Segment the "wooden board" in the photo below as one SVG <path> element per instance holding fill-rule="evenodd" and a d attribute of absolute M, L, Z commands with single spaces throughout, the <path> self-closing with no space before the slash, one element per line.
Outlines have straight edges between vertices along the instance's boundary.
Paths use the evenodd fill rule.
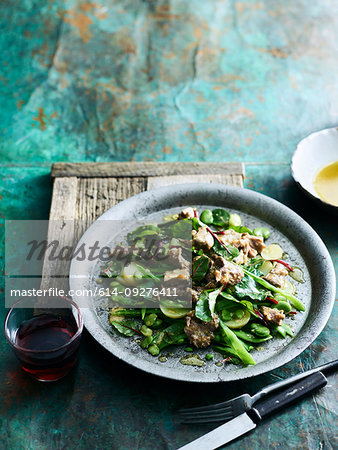
<path fill-rule="evenodd" d="M 107 210 L 121 201 L 138 193 L 165 185 L 196 182 L 221 183 L 234 186 L 243 187 L 244 167 L 242 163 L 179 163 L 128 162 L 124 163 L 57 163 L 53 165 L 51 175 L 54 180 L 48 234 L 48 241 L 58 239 L 62 246 L 74 246 L 89 225 Z M 42 288 L 53 287 L 66 288 L 68 284 L 69 262 L 56 260 L 51 262 L 46 259 L 43 266 Z M 55 274 L 62 274 L 65 279 L 55 278 Z"/>

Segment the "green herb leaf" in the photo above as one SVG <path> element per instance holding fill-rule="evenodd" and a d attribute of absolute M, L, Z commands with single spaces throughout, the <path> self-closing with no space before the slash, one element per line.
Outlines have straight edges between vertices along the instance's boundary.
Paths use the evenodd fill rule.
<path fill-rule="evenodd" d="M 265 280 L 251 273 L 246 269 L 242 267 L 242 270 L 256 281 L 267 289 L 271 290 L 270 291 L 278 293 L 289 299 L 295 308 L 301 311 L 305 311 L 305 307 L 299 299 L 293 295 L 281 289 L 276 287 Z"/>
<path fill-rule="evenodd" d="M 197 217 L 195 217 L 191 219 L 192 224 L 192 228 L 197 231 L 198 231 L 201 226 L 204 226 Z"/>
<path fill-rule="evenodd" d="M 239 251 L 236 247 L 232 247 L 231 245 L 223 243 L 222 244 L 216 240 L 215 239 L 213 249 L 215 253 L 225 258 L 226 259 L 232 259 L 238 256 L 239 255 Z"/>
<path fill-rule="evenodd" d="M 214 313 L 215 307 L 217 298 L 221 291 L 223 287 L 222 285 L 219 289 L 212 291 L 211 290 L 208 294 L 209 302 L 208 300 L 209 305 L 209 309 L 211 314 L 211 317 Z"/>
<path fill-rule="evenodd" d="M 196 304 L 195 309 L 195 316 L 201 320 L 207 322 L 212 320 L 212 315 L 214 314 L 216 302 L 217 298 L 223 288 L 221 286 L 219 289 L 213 290 L 206 290 L 202 291 Z"/>
<path fill-rule="evenodd" d="M 184 332 L 185 320 L 176 320 L 173 324 L 161 331 L 154 337 L 153 342 L 161 349 L 169 345 L 182 344 L 187 340 L 187 336 Z"/>
<path fill-rule="evenodd" d="M 207 256 L 203 255 L 197 259 L 193 262 L 192 273 L 192 280 L 195 282 L 201 281 L 206 275 L 209 267 L 210 261 L 210 260 Z"/>
<path fill-rule="evenodd" d="M 244 226 L 229 226 L 229 229 L 233 229 L 235 231 L 239 233 L 247 233 L 251 235 L 253 235 L 253 231 L 250 229 Z"/>
<path fill-rule="evenodd" d="M 136 334 L 139 334 L 139 323 L 134 320 L 126 320 L 124 321 L 119 322 L 115 321 L 112 321 L 111 324 L 112 325 L 122 334 L 126 336 L 132 336 Z"/>
<path fill-rule="evenodd" d="M 227 227 L 229 223 L 230 215 L 226 210 L 218 208 L 219 209 L 215 209 L 212 211 L 213 219 L 213 225 L 225 227 Z"/>
<path fill-rule="evenodd" d="M 255 309 L 257 309 L 256 305 L 255 305 L 249 301 L 245 300 L 239 300 L 230 294 L 223 291 L 219 294 L 225 299 L 223 299 L 217 302 L 217 311 L 219 311 L 223 310 L 230 309 L 233 307 L 233 303 L 237 303 L 242 305 L 243 306 L 255 317 L 259 317 L 255 311 Z"/>
<path fill-rule="evenodd" d="M 209 296 L 207 291 L 202 291 L 196 304 L 195 309 L 195 316 L 201 320 L 207 322 L 212 320 L 212 317 L 210 312 L 209 303 Z"/>
<path fill-rule="evenodd" d="M 157 226 L 153 225 L 143 225 L 145 226 L 141 226 L 137 227 L 133 232 L 127 234 L 127 241 L 130 243 L 134 243 L 136 239 L 137 240 L 141 239 L 143 237 L 151 235 L 155 235 L 159 233 L 161 231 L 160 230 Z"/>
<path fill-rule="evenodd" d="M 169 229 L 171 230 L 167 230 L 167 233 L 172 235 L 173 238 L 184 238 L 191 235 L 192 226 L 191 221 L 190 219 L 185 219 L 183 220 L 179 220 Z"/>
<path fill-rule="evenodd" d="M 265 300 L 268 293 L 267 291 L 261 288 L 256 284 L 255 280 L 247 275 L 245 275 L 239 283 L 235 285 L 234 290 L 234 294 L 241 299 L 247 297 L 253 300 L 257 300 L 261 301 Z"/>

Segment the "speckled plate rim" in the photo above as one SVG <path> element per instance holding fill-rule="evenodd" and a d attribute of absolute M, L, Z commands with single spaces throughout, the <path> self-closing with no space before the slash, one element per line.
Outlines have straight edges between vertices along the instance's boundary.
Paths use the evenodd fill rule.
<path fill-rule="evenodd" d="M 229 200 L 243 206 L 242 210 L 255 210 L 251 214 L 264 220 L 287 236 L 297 248 L 302 248 L 306 253 L 304 260 L 309 262 L 312 254 L 313 270 L 311 278 L 312 292 L 312 302 L 314 296 L 320 296 L 321 301 L 315 315 L 309 315 L 304 325 L 296 337 L 274 357 L 253 366 L 243 367 L 234 366 L 234 370 L 230 372 L 207 373 L 169 368 L 155 360 L 151 362 L 144 360 L 138 355 L 118 345 L 111 336 L 103 328 L 94 310 L 87 308 L 81 308 L 85 326 L 91 335 L 104 347 L 115 356 L 133 366 L 152 374 L 181 381 L 198 382 L 211 382 L 232 381 L 248 378 L 268 372 L 281 366 L 292 360 L 305 350 L 318 336 L 325 326 L 330 316 L 334 304 L 335 294 L 335 272 L 331 258 L 323 242 L 314 230 L 299 216 L 287 207 L 277 201 L 255 191 L 218 184 L 199 183 L 166 186 L 141 193 L 123 201 L 107 211 L 96 220 L 110 220 L 112 212 L 116 220 L 146 217 L 149 213 L 150 204 L 152 212 L 176 206 L 181 206 L 205 204 L 216 204 L 220 206 L 226 206 Z M 73 260 L 70 269 L 70 286 L 72 289 L 72 281 L 76 274 L 76 261 Z M 95 221 L 83 235 L 78 244 L 79 247 L 95 227 Z"/>

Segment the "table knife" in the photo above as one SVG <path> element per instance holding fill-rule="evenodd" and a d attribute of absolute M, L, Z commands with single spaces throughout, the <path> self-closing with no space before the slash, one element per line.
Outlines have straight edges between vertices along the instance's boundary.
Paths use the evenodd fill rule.
<path fill-rule="evenodd" d="M 321 372 L 317 372 L 294 384 L 283 391 L 279 392 L 260 402 L 247 412 L 240 415 L 234 419 L 218 427 L 210 432 L 180 448 L 179 450 L 213 450 L 228 443 L 233 440 L 254 429 L 261 420 L 291 404 L 303 397 L 321 388 L 327 384 L 327 379 Z"/>

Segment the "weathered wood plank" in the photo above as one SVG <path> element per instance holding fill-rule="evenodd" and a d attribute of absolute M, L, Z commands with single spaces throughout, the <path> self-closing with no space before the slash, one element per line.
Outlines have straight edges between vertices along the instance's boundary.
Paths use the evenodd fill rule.
<path fill-rule="evenodd" d="M 235 174 L 228 174 L 224 175 L 217 174 L 213 175 L 191 175 L 182 177 L 181 175 L 168 176 L 158 177 L 150 177 L 148 180 L 148 184 L 147 189 L 149 190 L 163 186 L 175 184 L 190 183 L 218 183 L 225 184 L 233 186 L 243 187 L 243 176 Z"/>
<path fill-rule="evenodd" d="M 110 163 L 53 163 L 51 176 L 54 178 L 59 177 L 67 177 L 74 176 L 83 178 L 112 177 L 120 178 L 125 177 L 141 177 L 164 176 L 176 175 L 211 174 L 239 174 L 244 176 L 244 167 L 243 163 L 233 162 L 176 162 L 172 163 L 156 162 L 114 162 Z"/>
<path fill-rule="evenodd" d="M 58 241 L 58 251 L 66 246 L 72 246 L 74 243 L 75 215 L 77 196 L 78 179 L 74 177 L 67 177 L 65 178 L 57 178 L 54 182 L 52 199 L 49 222 L 47 241 L 50 242 L 56 240 Z M 47 250 L 44 260 L 42 273 L 41 288 L 46 289 L 50 287 L 55 287 L 66 290 L 68 287 L 68 277 L 70 261 L 58 258 L 52 260 L 48 260 L 49 252 Z"/>
<path fill-rule="evenodd" d="M 77 220 L 77 229 L 76 234 L 78 239 L 90 224 L 111 207 L 127 198 L 146 190 L 147 184 L 146 178 L 140 177 L 126 178 L 82 178 L 78 179 L 77 199 L 75 217 Z"/>

